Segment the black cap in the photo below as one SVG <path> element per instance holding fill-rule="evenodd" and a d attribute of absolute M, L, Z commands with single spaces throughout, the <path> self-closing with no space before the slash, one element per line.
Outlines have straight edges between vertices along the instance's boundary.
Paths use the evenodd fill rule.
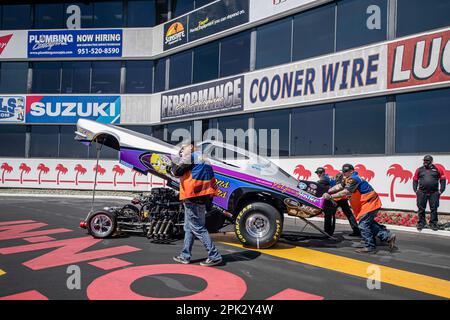
<path fill-rule="evenodd" d="M 430 155 L 425 155 L 423 159 L 423 161 L 433 161 L 433 157 Z"/>
<path fill-rule="evenodd" d="M 318 167 L 315 172 L 316 174 L 320 174 L 325 173 L 325 169 L 322 167 Z"/>
<path fill-rule="evenodd" d="M 342 167 L 342 171 L 343 173 L 348 172 L 354 170 L 354 169 L 353 165 L 349 164 L 344 164 Z"/>

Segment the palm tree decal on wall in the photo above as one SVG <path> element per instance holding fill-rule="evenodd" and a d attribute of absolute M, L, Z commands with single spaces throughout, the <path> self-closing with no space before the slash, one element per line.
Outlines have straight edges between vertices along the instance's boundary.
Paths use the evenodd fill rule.
<path fill-rule="evenodd" d="M 311 171 L 307 170 L 304 166 L 300 164 L 301 165 L 297 165 L 294 170 L 294 175 L 297 175 L 299 181 L 300 180 L 308 180 L 311 176 Z"/>
<path fill-rule="evenodd" d="M 125 172 L 125 170 L 118 165 L 115 165 L 112 170 L 115 174 L 114 175 L 114 186 L 118 185 L 117 184 L 117 180 L 116 182 L 117 175 L 122 176 Z"/>
<path fill-rule="evenodd" d="M 24 174 L 29 174 L 31 171 L 31 167 L 27 166 L 25 163 L 21 163 L 19 167 L 20 173 L 20 184 L 23 184 L 23 174 L 26 173 Z"/>
<path fill-rule="evenodd" d="M 98 165 L 94 166 L 93 171 L 98 173 L 98 174 L 102 176 L 106 173 L 106 169 L 104 168 L 100 165 L 96 166 Z"/>
<path fill-rule="evenodd" d="M 141 176 L 143 175 L 139 172 L 134 170 L 133 181 L 133 186 L 136 187 L 136 176 L 139 175 L 137 176 Z"/>
<path fill-rule="evenodd" d="M 11 173 L 13 171 L 13 167 L 8 164 L 9 163 L 4 162 L 0 167 L 0 168 L 2 171 L 2 181 L 3 185 L 5 182 L 5 178 L 4 180 L 5 173 Z"/>
<path fill-rule="evenodd" d="M 330 176 L 335 177 L 339 172 L 340 174 L 340 171 L 335 169 L 333 169 L 335 168 L 331 165 L 328 164 L 323 167 L 325 169 L 325 173 L 329 175 Z"/>
<path fill-rule="evenodd" d="M 38 172 L 39 170 L 38 179 L 38 184 L 41 184 L 41 178 L 42 174 L 47 174 L 50 170 L 50 168 L 46 166 L 44 165 L 46 164 L 40 163 L 37 168 Z"/>
<path fill-rule="evenodd" d="M 392 165 L 391 165 L 387 172 L 387 175 L 393 177 L 390 187 L 390 198 L 391 202 L 395 202 L 395 196 L 394 189 L 395 181 L 400 178 L 400 183 L 406 183 L 410 180 L 412 179 L 412 172 L 404 169 L 403 168 L 400 164 L 394 164 Z"/>
<path fill-rule="evenodd" d="M 357 171 L 360 177 L 368 181 L 370 181 L 374 178 L 375 174 L 374 171 L 370 170 L 367 169 L 364 165 L 360 164 L 359 164 L 355 166 L 355 171 Z"/>
<path fill-rule="evenodd" d="M 61 174 L 64 175 L 68 172 L 68 168 L 64 167 L 64 165 L 62 164 L 58 164 L 55 169 L 57 172 L 57 185 L 61 184 L 60 183 L 60 176 Z"/>
<path fill-rule="evenodd" d="M 444 172 L 444 175 L 446 179 L 447 183 L 447 185 L 450 184 L 450 170 L 446 170 L 446 169 L 443 165 L 439 164 L 435 164 L 436 167 Z"/>
<path fill-rule="evenodd" d="M 75 180 L 75 184 L 78 185 L 78 179 L 79 175 L 83 175 L 86 174 L 87 170 L 87 169 L 82 166 L 81 164 L 77 164 L 74 169 L 74 170 L 76 173 Z"/>

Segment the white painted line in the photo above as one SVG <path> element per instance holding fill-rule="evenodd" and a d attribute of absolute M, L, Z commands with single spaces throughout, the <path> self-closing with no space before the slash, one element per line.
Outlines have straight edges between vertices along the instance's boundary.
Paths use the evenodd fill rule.
<path fill-rule="evenodd" d="M 450 237 L 450 231 L 438 230 L 440 231 L 434 231 L 430 229 L 423 229 L 422 231 L 418 231 L 415 227 L 410 227 L 394 225 L 386 224 L 385 225 L 388 229 L 408 232 L 411 233 L 425 234 L 439 236 Z M 338 224 L 349 225 L 348 220 L 340 219 L 336 219 L 336 224 Z M 315 217 L 313 218 L 309 218 L 310 221 L 323 222 L 325 218 Z M 296 217 L 290 216 L 286 214 L 284 216 L 287 218 L 293 219 L 297 219 Z"/>
<path fill-rule="evenodd" d="M 42 198 L 63 198 L 84 199 L 92 199 L 92 195 L 72 195 L 50 194 L 29 194 L 21 193 L 17 194 L 7 193 L 0 193 L 0 197 L 21 197 Z M 134 199 L 132 197 L 118 196 L 95 196 L 95 199 L 103 199 L 124 200 L 130 200 Z"/>

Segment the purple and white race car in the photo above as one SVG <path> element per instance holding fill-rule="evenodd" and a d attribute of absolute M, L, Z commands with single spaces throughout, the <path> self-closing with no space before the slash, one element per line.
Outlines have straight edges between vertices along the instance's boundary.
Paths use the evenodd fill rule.
<path fill-rule="evenodd" d="M 213 201 L 214 207 L 233 220 L 237 238 L 246 246 L 261 248 L 268 248 L 275 244 L 280 238 L 283 228 L 284 215 L 286 214 L 300 218 L 323 233 L 331 237 L 334 232 L 335 222 L 335 204 L 320 197 L 326 190 L 320 185 L 315 182 L 307 181 L 299 181 L 281 169 L 268 159 L 238 147 L 208 139 L 198 144 L 197 149 L 202 151 L 205 158 L 213 167 L 219 190 L 218 194 Z M 166 169 L 169 164 L 178 160 L 179 148 L 155 138 L 119 127 L 88 120 L 80 119 L 77 124 L 76 139 L 83 143 L 88 144 L 95 142 L 102 144 L 119 151 L 121 163 L 144 174 L 153 174 L 167 181 L 167 187 L 179 190 L 179 180 L 170 174 Z M 324 213 L 325 217 L 324 232 L 306 219 Z"/>

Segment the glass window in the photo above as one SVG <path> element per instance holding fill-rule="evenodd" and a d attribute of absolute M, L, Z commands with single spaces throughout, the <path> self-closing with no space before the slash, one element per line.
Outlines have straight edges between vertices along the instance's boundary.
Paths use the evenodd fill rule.
<path fill-rule="evenodd" d="M 388 0 L 346 0 L 337 2 L 337 51 L 343 50 L 368 44 L 382 41 L 387 39 L 387 4 Z"/>
<path fill-rule="evenodd" d="M 123 1 L 110 1 L 106 2 L 94 2 L 94 27 L 107 27 L 105 28 L 122 27 L 123 25 Z"/>
<path fill-rule="evenodd" d="M 177 17 L 194 9 L 194 0 L 172 0 L 172 18 L 173 18 Z"/>
<path fill-rule="evenodd" d="M 208 4 L 216 0 L 195 0 L 195 8 L 199 8 Z"/>
<path fill-rule="evenodd" d="M 290 110 L 286 108 L 285 110 L 281 110 L 266 112 L 260 112 L 255 114 L 254 119 L 254 127 L 257 134 L 258 154 L 265 156 L 289 156 L 289 116 Z"/>
<path fill-rule="evenodd" d="M 163 59 L 156 60 L 154 63 L 155 67 L 154 73 L 154 92 L 158 92 L 165 91 L 166 73 L 166 63 L 167 59 L 163 57 Z"/>
<path fill-rule="evenodd" d="M 34 20 L 34 24 L 36 29 L 60 29 L 66 27 L 64 16 L 64 4 L 36 4 L 34 14 L 35 19 Z"/>
<path fill-rule="evenodd" d="M 31 29 L 31 5 L 27 4 L 22 4 L 20 5 L 3 5 L 2 10 L 2 29 L 6 30 L 25 29 Z"/>
<path fill-rule="evenodd" d="M 60 126 L 60 137 L 59 158 L 70 158 L 83 159 L 88 158 L 88 147 L 78 141 L 74 139 L 75 137 L 76 126 L 70 125 L 66 125 L 64 126 Z"/>
<path fill-rule="evenodd" d="M 102 146 L 101 147 L 100 158 L 101 159 L 119 159 L 119 151 L 118 151 L 104 145 Z M 101 146 L 94 142 L 89 147 L 89 158 L 96 159 L 97 157 L 97 148 Z"/>
<path fill-rule="evenodd" d="M 29 62 L 2 62 L 0 65 L 0 93 L 26 93 L 27 91 L 28 64 Z"/>
<path fill-rule="evenodd" d="M 332 155 L 333 123 L 333 106 L 332 104 L 316 106 L 296 108 L 292 110 L 291 123 L 291 155 L 294 156 Z"/>
<path fill-rule="evenodd" d="M 153 61 L 126 61 L 126 93 L 152 93 L 152 73 Z"/>
<path fill-rule="evenodd" d="M 0 157 L 24 157 L 25 155 L 26 126 L 22 125 L 6 125 L 2 124 L 0 127 Z"/>
<path fill-rule="evenodd" d="M 293 60 L 296 61 L 329 53 L 334 52 L 335 19 L 335 5 L 329 5 L 327 6 L 321 7 L 299 14 L 294 17 L 293 36 Z"/>
<path fill-rule="evenodd" d="M 156 22 L 155 23 L 156 18 L 155 7 L 155 0 L 148 0 L 146 1 L 142 0 L 140 1 L 128 1 L 127 24 L 128 27 L 151 27 L 155 26 Z"/>
<path fill-rule="evenodd" d="M 356 154 L 385 154 L 385 148 L 386 97 L 337 103 L 335 106 L 335 155 Z"/>
<path fill-rule="evenodd" d="M 170 124 L 166 125 L 164 141 L 165 141 L 171 144 L 175 145 L 183 141 L 191 139 L 191 121 L 186 121 L 188 122 L 183 122 Z"/>
<path fill-rule="evenodd" d="M 58 142 L 59 126 L 51 126 L 35 125 L 31 127 L 30 157 L 54 158 L 58 157 Z"/>
<path fill-rule="evenodd" d="M 32 93 L 60 93 L 61 77 L 61 62 L 33 62 L 33 68 Z"/>
<path fill-rule="evenodd" d="M 78 6 L 80 10 L 81 14 L 81 28 L 92 28 L 93 26 L 93 21 L 94 17 L 93 12 L 93 4 L 88 2 L 84 3 L 79 2 L 77 3 L 69 3 L 65 4 L 64 14 L 65 16 L 66 23 L 68 18 L 73 15 L 74 12 L 72 8 L 67 12 L 68 8 L 72 6 Z"/>
<path fill-rule="evenodd" d="M 224 77 L 241 73 L 248 72 L 250 68 L 250 32 L 244 32 L 239 34 L 231 36 L 221 40 L 220 59 L 220 77 Z"/>
<path fill-rule="evenodd" d="M 446 152 L 450 151 L 450 118 L 450 89 L 440 90 L 398 95 L 396 99 L 396 153 L 402 153 Z"/>
<path fill-rule="evenodd" d="M 91 62 L 74 62 L 62 62 L 62 84 L 61 93 L 70 93 L 68 94 L 77 93 L 90 93 L 90 72 Z"/>
<path fill-rule="evenodd" d="M 169 87 L 170 89 L 180 87 L 191 84 L 192 74 L 192 51 L 188 50 L 171 56 L 170 59 L 170 64 Z"/>
<path fill-rule="evenodd" d="M 166 22 L 168 19 L 168 7 L 169 1 L 157 1 L 156 4 L 156 24 L 160 24 Z"/>
<path fill-rule="evenodd" d="M 193 78 L 193 83 L 197 83 L 219 78 L 218 77 L 219 61 L 219 42 L 212 42 L 207 44 L 197 47 L 193 50 L 194 57 Z"/>
<path fill-rule="evenodd" d="M 421 0 L 397 0 L 397 35 L 398 37 L 438 28 L 445 27 L 450 25 L 450 1 L 444 0 L 429 0 L 425 1 Z"/>
<path fill-rule="evenodd" d="M 221 140 L 225 142 L 248 150 L 248 146 L 249 144 L 247 132 L 248 128 L 248 115 L 238 115 L 234 116 L 223 117 L 218 119 L 218 130 L 221 132 L 223 140 Z"/>
<path fill-rule="evenodd" d="M 158 125 L 150 127 L 151 136 L 160 140 L 164 140 L 164 136 L 165 126 L 163 125 Z"/>
<path fill-rule="evenodd" d="M 259 69 L 272 66 L 290 62 L 291 60 L 291 46 L 292 24 L 292 18 L 288 18 L 273 22 L 264 26 L 257 28 L 257 40 L 256 63 L 256 68 Z"/>
<path fill-rule="evenodd" d="M 126 125 L 121 127 L 123 127 L 123 128 L 147 135 L 150 135 L 151 133 L 151 127 L 147 125 L 148 126 L 142 125 Z"/>
<path fill-rule="evenodd" d="M 121 65 L 121 61 L 96 61 L 92 63 L 92 76 L 91 93 L 120 93 L 120 83 Z"/>

